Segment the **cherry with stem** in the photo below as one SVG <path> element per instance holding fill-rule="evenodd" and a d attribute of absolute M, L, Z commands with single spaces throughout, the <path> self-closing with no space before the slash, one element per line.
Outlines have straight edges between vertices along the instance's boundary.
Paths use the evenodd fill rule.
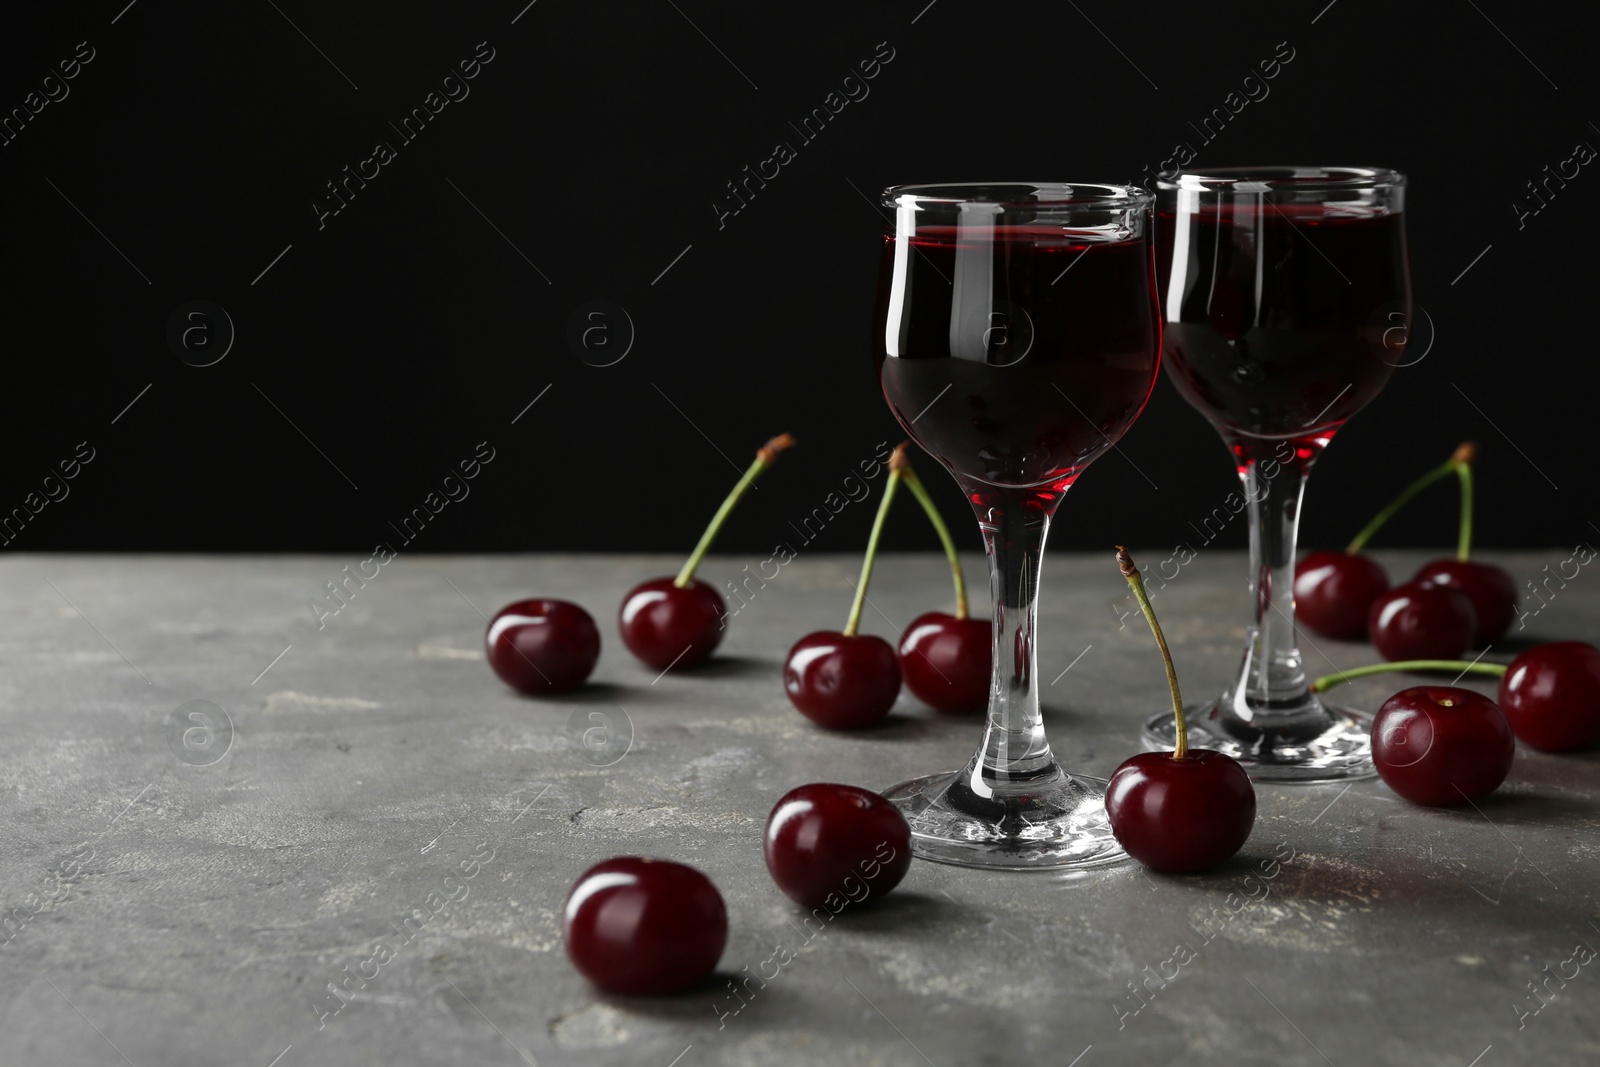
<path fill-rule="evenodd" d="M 1502 636 L 1516 615 L 1518 602 L 1516 587 L 1509 574 L 1498 566 L 1471 559 L 1474 499 L 1473 484 L 1473 463 L 1476 457 L 1476 445 L 1467 441 L 1452 456 L 1460 487 L 1460 517 L 1456 557 L 1431 561 L 1418 570 L 1411 581 L 1456 589 L 1471 601 L 1475 615 L 1475 625 L 1469 647 L 1485 647 Z"/>
<path fill-rule="evenodd" d="M 1369 610 L 1369 638 L 1378 654 L 1388 660 L 1444 659 L 1457 657 L 1471 645 L 1477 625 L 1477 613 L 1471 600 L 1458 588 L 1413 580 L 1395 587 L 1378 598 Z"/>
<path fill-rule="evenodd" d="M 642 663 L 661 672 L 692 667 L 710 657 L 723 638 L 727 613 L 724 600 L 713 586 L 695 577 L 696 571 L 733 509 L 758 476 L 776 461 L 781 453 L 795 444 L 794 438 L 786 432 L 766 442 L 758 451 L 755 459 L 719 507 L 690 556 L 676 576 L 651 579 L 633 588 L 622 601 L 618 616 L 619 631 L 625 645 Z"/>
<path fill-rule="evenodd" d="M 1127 549 L 1118 545 L 1117 562 L 1154 635 L 1163 660 L 1173 706 L 1175 737 L 1174 750 L 1142 752 L 1123 762 L 1110 779 L 1106 795 L 1106 812 L 1117 840 L 1129 854 L 1154 870 L 1185 874 L 1213 867 L 1233 856 L 1250 836 L 1256 814 L 1256 797 L 1248 776 L 1238 761 L 1219 751 L 1189 748 L 1184 708 L 1172 658 L 1141 576 Z"/>
<path fill-rule="evenodd" d="M 899 469 L 906 487 L 918 501 L 936 531 L 949 562 L 955 591 L 955 614 L 932 610 L 918 616 L 906 628 L 898 649 L 906 687 L 918 698 L 941 712 L 976 713 L 986 709 L 992 672 L 992 634 L 990 621 L 970 618 L 966 583 L 955 542 L 928 490 L 913 469 L 906 454 L 907 442 L 896 447 L 888 462 L 891 470 Z"/>
<path fill-rule="evenodd" d="M 1296 566 L 1294 588 L 1297 620 L 1318 633 L 1335 639 L 1358 640 L 1367 636 L 1369 612 L 1373 603 L 1389 589 L 1389 578 L 1379 563 L 1363 553 L 1364 547 L 1385 524 L 1423 490 L 1454 473 L 1462 480 L 1463 508 L 1462 546 L 1470 544 L 1471 488 L 1470 465 L 1475 455 L 1475 445 L 1466 441 L 1445 462 L 1414 481 L 1371 519 L 1343 551 L 1320 550 L 1310 553 Z"/>
<path fill-rule="evenodd" d="M 858 633 L 879 542 L 896 490 L 905 476 L 905 464 L 897 468 L 891 465 L 883 495 L 871 531 L 850 611 L 842 631 L 816 631 L 800 639 L 789 652 L 784 669 L 784 687 L 795 708 L 820 725 L 833 729 L 854 729 L 872 725 L 887 715 L 898 695 L 902 679 L 901 664 L 892 645 L 877 636 Z"/>
<path fill-rule="evenodd" d="M 1375 767 L 1385 784 L 1408 801 L 1429 806 L 1446 806 L 1472 801 L 1492 793 L 1506 779 L 1515 757 L 1515 742 L 1504 711 L 1480 692 L 1451 686 L 1426 685 L 1410 687 L 1393 695 L 1380 708 L 1373 722 L 1372 748 Z"/>
<path fill-rule="evenodd" d="M 1369 523 L 1357 538 L 1370 537 L 1396 510 L 1429 484 L 1455 474 L 1461 486 L 1460 526 L 1458 540 L 1459 561 L 1435 561 L 1409 581 L 1376 596 L 1368 609 L 1367 634 L 1378 653 L 1389 660 L 1448 659 L 1459 655 L 1476 640 L 1479 630 L 1479 606 L 1468 590 L 1485 587 L 1479 564 L 1466 562 L 1471 540 L 1472 492 L 1471 465 L 1476 455 L 1476 445 L 1468 441 L 1457 447 L 1447 461 L 1419 479 Z M 1428 570 L 1442 564 L 1437 582 L 1429 577 Z"/>
<path fill-rule="evenodd" d="M 1539 645 L 1520 654 L 1509 664 L 1441 659 L 1419 659 L 1362 666 L 1317 678 L 1310 687 L 1317 693 L 1349 680 L 1394 671 L 1448 671 L 1458 676 L 1470 673 L 1499 678 L 1498 703 L 1516 737 L 1533 748 L 1553 752 L 1577 750 L 1600 743 L 1600 649 L 1582 642 L 1564 641 Z"/>
<path fill-rule="evenodd" d="M 1372 726 L 1372 747 L 1375 768 L 1386 785 L 1410 802 L 1430 806 L 1446 806 L 1471 801 L 1493 792 L 1504 781 L 1513 763 L 1515 748 L 1512 720 L 1502 707 L 1479 692 L 1450 685 L 1413 685 L 1394 694 L 1380 707 Z M 1506 675 L 1507 667 L 1501 664 L 1437 659 L 1423 659 L 1372 665 L 1320 677 L 1311 684 L 1319 692 L 1351 679 L 1398 670 L 1452 670 L 1460 677 L 1467 674 Z"/>
<path fill-rule="evenodd" d="M 1359 553 L 1375 534 L 1397 513 L 1422 491 L 1442 479 L 1455 474 L 1460 482 L 1462 503 L 1458 536 L 1458 556 L 1465 560 L 1470 549 L 1472 518 L 1472 490 L 1471 467 L 1476 458 L 1477 445 L 1469 440 L 1459 445 L 1445 462 L 1426 473 L 1408 486 L 1386 506 L 1378 512 L 1347 546 L 1346 553 L 1353 555 Z"/>

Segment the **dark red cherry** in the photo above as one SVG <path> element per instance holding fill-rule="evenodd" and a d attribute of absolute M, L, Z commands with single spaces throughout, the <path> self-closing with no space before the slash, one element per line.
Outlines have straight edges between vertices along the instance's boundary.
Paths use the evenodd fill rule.
<path fill-rule="evenodd" d="M 720 643 L 724 630 L 725 602 L 711 585 L 695 578 L 680 588 L 672 577 L 662 577 L 639 584 L 624 598 L 619 613 L 619 630 L 625 646 L 645 664 L 657 670 L 682 669 L 699 663 L 708 658 Z"/>
<path fill-rule="evenodd" d="M 853 729 L 873 724 L 887 715 L 898 695 L 902 678 L 896 651 L 883 639 L 869 635 L 847 636 L 839 632 L 818 631 L 801 638 L 790 650 L 784 672 L 785 689 L 796 708 L 819 725 L 834 729 Z"/>
<path fill-rule="evenodd" d="M 660 671 L 690 667 L 707 659 L 720 642 L 728 613 L 720 594 L 711 586 L 694 578 L 695 571 L 739 500 L 760 474 L 796 441 L 786 433 L 770 439 L 758 450 L 756 459 L 720 505 L 686 563 L 676 576 L 649 580 L 629 591 L 619 610 L 619 630 L 626 647 L 647 666 Z"/>
<path fill-rule="evenodd" d="M 1296 621 L 1314 631 L 1334 639 L 1359 640 L 1366 636 L 1368 613 L 1373 602 L 1389 588 L 1388 576 L 1380 565 L 1365 555 L 1323 550 L 1310 553 L 1297 564 L 1293 583 Z"/>
<path fill-rule="evenodd" d="M 961 619 L 943 612 L 929 612 L 919 616 L 906 628 L 899 646 L 900 664 L 906 686 L 921 700 L 939 711 L 961 713 L 983 711 L 987 706 L 991 675 L 992 627 L 987 620 Z"/>
<path fill-rule="evenodd" d="M 1499 684 L 1499 703 L 1516 737 L 1532 747 L 1547 751 L 1567 751 L 1600 744 L 1600 650 L 1586 643 L 1568 641 L 1545 644 L 1526 651 L 1513 660 Z"/>
<path fill-rule="evenodd" d="M 1515 748 L 1512 731 L 1501 708 L 1488 698 L 1472 690 L 1448 686 L 1416 686 L 1397 693 L 1381 706 L 1372 727 L 1372 755 L 1378 774 L 1388 786 L 1404 798 L 1418 804 L 1438 806 L 1462 803 L 1491 793 L 1504 781 L 1512 764 Z"/>
<path fill-rule="evenodd" d="M 786 895 L 808 909 L 825 906 L 835 913 L 848 903 L 884 896 L 902 880 L 911 863 L 910 828 L 898 808 L 876 793 L 850 785 L 819 783 L 800 786 L 786 793 L 773 808 L 766 823 L 764 855 L 772 879 Z"/>
<path fill-rule="evenodd" d="M 1239 763 L 1222 752 L 1191 748 L 1182 759 L 1169 752 L 1144 752 L 1123 761 L 1109 781 L 1106 796 L 1106 812 L 1116 839 L 1130 855 L 1154 870 L 1185 874 L 1213 867 L 1237 853 L 1251 833 L 1256 813 L 1256 797 L 1248 776 Z"/>
<path fill-rule="evenodd" d="M 1461 591 L 1450 587 L 1411 582 L 1393 588 L 1374 601 L 1369 611 L 1368 630 L 1370 641 L 1385 660 L 1455 659 L 1470 645 L 1476 626 L 1476 615 L 1471 602 Z"/>
<path fill-rule="evenodd" d="M 721 894 L 706 876 L 692 867 L 666 860 L 628 856 L 609 859 L 588 869 L 571 887 L 563 910 L 563 942 L 570 961 L 586 978 L 605 989 L 624 994 L 662 995 L 683 991 L 700 983 L 712 973 L 725 947 L 728 930 L 726 908 Z"/>
<path fill-rule="evenodd" d="M 1518 594 L 1512 578 L 1503 568 L 1487 563 L 1446 558 L 1433 561 L 1423 566 L 1411 580 L 1458 589 L 1473 603 L 1477 624 L 1469 647 L 1483 647 L 1496 641 L 1504 634 L 1517 613 Z"/>
<path fill-rule="evenodd" d="M 580 606 L 563 600 L 535 598 L 518 601 L 501 609 L 489 623 L 485 638 L 487 659 L 497 675 L 509 685 L 530 695 L 568 691 L 582 684 L 591 673 L 600 655 L 600 636 L 592 617 Z"/>

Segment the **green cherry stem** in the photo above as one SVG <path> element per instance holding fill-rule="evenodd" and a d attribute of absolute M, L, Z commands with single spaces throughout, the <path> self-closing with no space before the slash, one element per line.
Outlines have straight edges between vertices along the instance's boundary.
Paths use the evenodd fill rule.
<path fill-rule="evenodd" d="M 909 442 L 902 442 L 891 455 L 888 465 L 891 471 L 898 469 L 908 490 L 914 495 L 925 511 L 939 538 L 949 561 L 955 589 L 956 605 L 955 618 L 966 619 L 969 614 L 969 605 L 965 580 L 957 549 L 949 530 L 930 495 L 910 464 L 906 451 Z"/>
<path fill-rule="evenodd" d="M 1389 662 L 1360 667 L 1319 677 L 1310 684 L 1310 691 L 1319 693 L 1339 684 L 1358 678 L 1396 671 L 1450 671 L 1459 674 L 1472 673 L 1501 677 L 1508 671 L 1508 665 L 1475 661 L 1438 660 L 1410 660 Z"/>
<path fill-rule="evenodd" d="M 857 634 L 880 538 L 896 490 L 905 473 L 905 469 L 896 469 L 891 462 L 890 470 L 882 499 L 871 529 L 860 576 L 848 618 L 842 632 L 845 637 L 853 637 Z"/>
<path fill-rule="evenodd" d="M 771 439 L 759 449 L 756 458 L 720 506 L 688 559 L 674 580 L 674 587 L 685 588 L 693 578 L 695 572 L 732 510 L 744 493 L 761 473 L 774 462 L 783 451 L 795 444 L 795 439 L 787 432 Z"/>
<path fill-rule="evenodd" d="M 1476 445 L 1472 442 L 1466 442 L 1459 446 L 1447 461 L 1410 484 L 1366 525 L 1347 546 L 1346 553 L 1352 555 L 1359 553 L 1378 530 L 1418 494 L 1432 484 L 1454 473 L 1460 478 L 1462 486 L 1462 515 L 1458 554 L 1461 559 L 1466 560 L 1471 538 L 1471 480 L 1470 467 L 1476 456 Z"/>
<path fill-rule="evenodd" d="M 1457 557 L 1460 562 L 1469 561 L 1473 529 L 1473 513 L 1474 507 L 1472 466 L 1477 447 L 1469 441 L 1460 446 L 1452 459 L 1457 460 L 1456 469 L 1460 487 L 1460 512 Z"/>
<path fill-rule="evenodd" d="M 1116 557 L 1121 573 L 1126 580 L 1154 636 L 1162 656 L 1172 700 L 1176 730 L 1173 758 L 1181 759 L 1186 757 L 1188 750 L 1188 739 L 1183 704 L 1175 669 L 1167 644 L 1139 572 L 1126 548 L 1118 545 Z"/>

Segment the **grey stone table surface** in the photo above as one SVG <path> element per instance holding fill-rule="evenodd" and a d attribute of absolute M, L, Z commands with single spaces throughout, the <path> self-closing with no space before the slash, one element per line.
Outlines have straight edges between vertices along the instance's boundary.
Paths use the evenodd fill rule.
<path fill-rule="evenodd" d="M 821 732 L 790 708 L 779 683 L 782 654 L 802 633 L 843 623 L 857 560 L 802 556 L 747 594 L 717 660 L 700 670 L 660 677 L 631 660 L 615 635 L 614 609 L 632 583 L 676 568 L 668 558 L 583 556 L 403 557 L 389 562 L 319 627 L 306 601 L 359 557 L 6 556 L 0 569 L 0 798 L 7 830 L 0 845 L 0 1064 L 275 1067 L 334 1064 L 925 1065 L 1395 1064 L 1449 1067 L 1600 1063 L 1600 932 L 1596 752 L 1557 756 L 1520 749 L 1508 784 L 1474 808 L 1430 810 L 1403 803 L 1375 779 L 1339 786 L 1261 787 L 1256 832 L 1237 859 L 1205 876 L 1165 877 L 1128 864 L 1079 875 L 983 872 L 918 862 L 895 893 L 812 925 L 768 880 L 760 854 L 763 819 L 778 795 L 801 782 L 837 779 L 875 788 L 962 763 L 978 739 L 976 721 L 936 715 L 906 696 L 883 726 L 853 735 Z M 630 852 L 680 859 L 706 871 L 726 896 L 732 930 L 719 977 L 694 993 L 658 1000 L 605 996 L 571 970 L 560 947 L 559 910 L 569 883 L 592 862 Z M 1112 556 L 1051 554 L 1045 569 L 1040 651 L 1048 730 L 1070 769 L 1104 776 L 1136 749 L 1137 723 L 1167 700 L 1154 642 L 1127 604 Z M 606 646 L 589 686 L 559 699 L 531 700 L 504 688 L 482 662 L 483 614 L 525 594 L 573 598 L 598 617 Z M 1213 550 L 1186 564 L 1156 597 L 1189 695 L 1219 690 L 1236 663 L 1246 602 L 1243 556 Z M 908 554 L 882 560 L 866 628 L 882 634 L 951 598 L 941 560 Z M 1586 572 L 1549 592 L 1491 660 L 1541 639 L 1597 637 L 1600 582 Z M 1313 671 L 1366 662 L 1366 649 L 1319 640 L 1305 648 Z M 1555 550 L 1498 557 L 1521 586 L 1571 555 Z M 1353 683 L 1348 696 L 1374 707 L 1403 681 Z M 702 573 L 720 584 L 757 560 L 712 557 Z M 1400 575 L 1421 555 L 1381 556 Z"/>

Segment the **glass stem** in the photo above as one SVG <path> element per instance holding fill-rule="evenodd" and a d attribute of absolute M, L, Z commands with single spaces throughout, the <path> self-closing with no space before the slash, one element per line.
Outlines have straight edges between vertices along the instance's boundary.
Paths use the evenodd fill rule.
<path fill-rule="evenodd" d="M 1293 586 L 1299 512 L 1312 457 L 1295 456 L 1286 461 L 1270 452 L 1273 442 L 1235 446 L 1248 513 L 1250 552 L 1250 588 L 1253 610 L 1243 661 L 1226 703 L 1240 720 L 1258 725 L 1272 725 L 1321 711 L 1315 697 L 1311 693 L 1298 647 L 1294 615 Z"/>
<path fill-rule="evenodd" d="M 1037 595 L 1042 558 L 1050 521 L 1061 494 L 1045 490 L 999 490 L 987 485 L 979 492 L 971 494 L 983 536 L 990 570 L 994 608 L 992 620 L 992 678 L 987 724 L 983 740 L 969 767 L 968 786 L 980 797 L 1024 793 L 1042 780 L 1057 777 L 1060 772 L 1046 737 L 1039 707 L 1035 637 Z"/>

